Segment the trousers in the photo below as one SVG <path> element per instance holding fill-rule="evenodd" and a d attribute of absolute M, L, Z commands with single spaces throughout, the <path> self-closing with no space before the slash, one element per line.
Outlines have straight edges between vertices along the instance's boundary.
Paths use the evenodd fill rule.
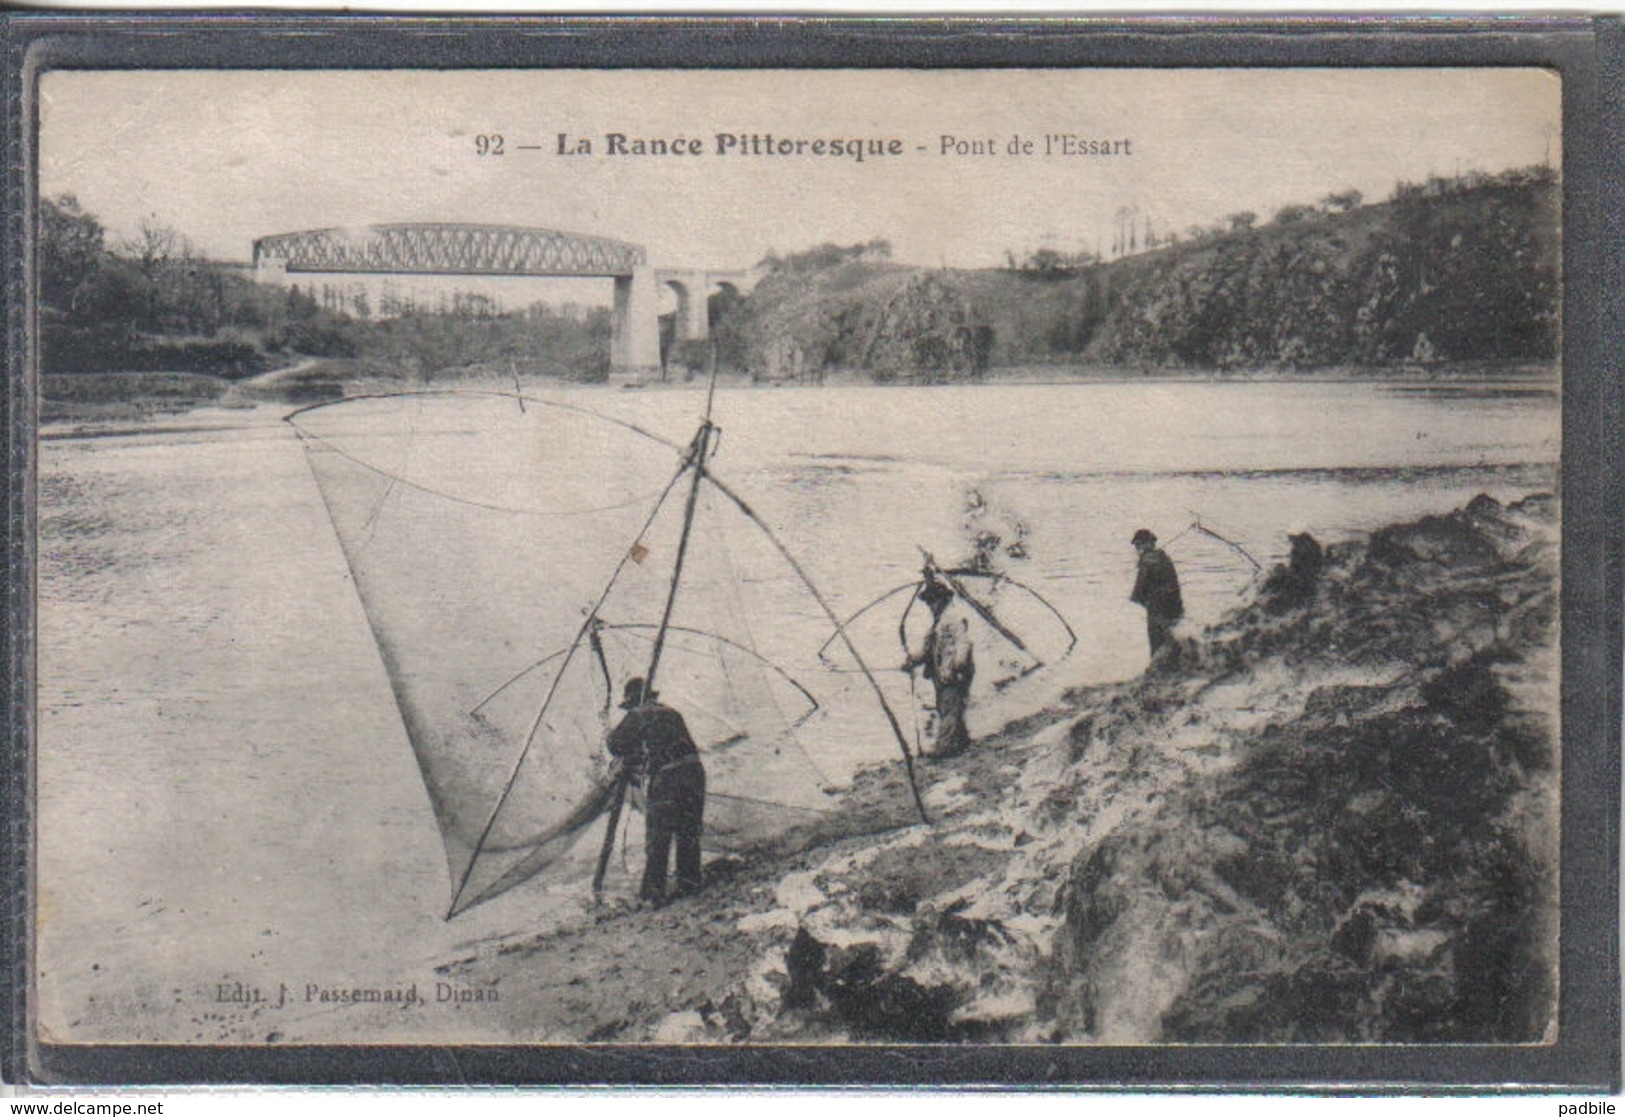
<path fill-rule="evenodd" d="M 1178 645 L 1173 636 L 1173 630 L 1180 617 L 1162 615 L 1148 611 L 1147 616 L 1148 639 L 1150 647 L 1150 657 L 1153 667 L 1169 664 L 1178 660 Z"/>
<path fill-rule="evenodd" d="M 969 750 L 971 742 L 965 718 L 971 681 L 967 679 L 951 683 L 939 683 L 936 687 L 936 702 L 937 724 L 935 747 L 932 755 L 939 758 L 946 758 L 960 755 Z"/>
<path fill-rule="evenodd" d="M 698 892 L 702 884 L 700 839 L 702 834 L 706 783 L 705 770 L 696 755 L 670 764 L 651 775 L 648 787 L 646 817 L 646 863 L 640 891 L 641 899 L 657 902 L 665 898 L 667 873 L 673 842 L 676 846 L 676 886 L 678 896 Z"/>

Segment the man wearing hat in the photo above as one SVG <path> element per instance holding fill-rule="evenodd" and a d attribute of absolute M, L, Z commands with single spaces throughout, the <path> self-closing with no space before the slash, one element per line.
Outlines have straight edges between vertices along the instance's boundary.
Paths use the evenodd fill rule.
<path fill-rule="evenodd" d="M 966 721 L 969 693 L 976 671 L 967 620 L 962 616 L 946 614 L 955 596 L 953 589 L 944 582 L 933 565 L 928 562 L 923 572 L 922 583 L 916 595 L 930 609 L 933 621 L 920 654 L 908 656 L 903 670 L 923 669 L 922 674 L 935 685 L 937 727 L 932 756 L 943 758 L 958 755 L 968 750 L 971 744 Z"/>
<path fill-rule="evenodd" d="M 658 702 L 658 693 L 646 689 L 644 678 L 633 677 L 625 684 L 621 708 L 629 712 L 609 734 L 607 750 L 622 761 L 630 778 L 646 775 L 646 864 L 639 895 L 642 900 L 655 904 L 664 903 L 668 862 L 674 837 L 676 846 L 676 897 L 697 893 L 702 884 L 700 847 L 707 779 L 697 748 L 680 713 Z"/>
<path fill-rule="evenodd" d="M 1154 664 L 1165 647 L 1173 654 L 1172 629 L 1184 613 L 1178 577 L 1172 560 L 1156 546 L 1157 538 L 1149 529 L 1141 528 L 1135 532 L 1131 542 L 1138 552 L 1137 576 L 1130 600 L 1143 606 L 1146 611 L 1151 658 Z"/>

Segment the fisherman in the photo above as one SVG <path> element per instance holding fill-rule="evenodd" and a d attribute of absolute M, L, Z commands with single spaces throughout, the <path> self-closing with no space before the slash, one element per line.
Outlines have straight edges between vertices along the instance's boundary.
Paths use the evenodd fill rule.
<path fill-rule="evenodd" d="M 609 734 L 608 751 L 623 762 L 628 778 L 646 777 L 646 864 L 639 895 L 644 902 L 659 906 L 666 901 L 666 873 L 674 837 L 676 846 L 676 899 L 699 892 L 702 882 L 700 843 L 706 791 L 706 775 L 697 748 L 680 713 L 658 702 L 658 693 L 647 689 L 643 677 L 633 677 L 625 683 L 621 708 L 629 712 Z"/>
<path fill-rule="evenodd" d="M 1261 595 L 1269 604 L 1273 611 L 1280 611 L 1313 598 L 1324 564 L 1324 551 L 1321 544 L 1303 527 L 1295 527 L 1287 534 L 1291 547 L 1287 564 L 1277 564 L 1262 588 Z"/>
<path fill-rule="evenodd" d="M 1289 558 L 1289 574 L 1310 591 L 1318 580 L 1324 564 L 1324 551 L 1320 543 L 1304 527 L 1297 527 L 1287 536 L 1291 547 Z"/>
<path fill-rule="evenodd" d="M 956 611 L 949 615 L 948 610 L 956 595 L 931 562 L 927 562 L 917 596 L 930 609 L 933 620 L 919 655 L 909 655 L 904 664 L 905 672 L 921 668 L 924 676 L 934 684 L 937 722 L 933 756 L 939 758 L 956 756 L 968 750 L 971 744 L 966 721 L 969 694 L 975 671 L 974 657 L 967 620 Z"/>
<path fill-rule="evenodd" d="M 1138 552 L 1137 578 L 1129 600 L 1143 606 L 1146 610 L 1151 662 L 1153 666 L 1177 656 L 1177 646 L 1173 641 L 1172 628 L 1183 615 L 1183 606 L 1177 573 L 1173 563 L 1166 553 L 1156 547 L 1157 538 L 1149 529 L 1141 528 L 1133 536 L 1131 542 Z"/>

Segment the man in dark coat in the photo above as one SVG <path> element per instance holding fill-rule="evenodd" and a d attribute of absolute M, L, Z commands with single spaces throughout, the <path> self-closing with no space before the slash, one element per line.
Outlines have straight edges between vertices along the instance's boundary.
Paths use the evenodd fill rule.
<path fill-rule="evenodd" d="M 624 763 L 629 777 L 646 776 L 646 862 L 639 898 L 656 905 L 665 901 L 667 867 L 674 838 L 676 846 L 676 897 L 697 893 L 702 883 L 700 846 L 706 790 L 706 774 L 695 744 L 680 713 L 658 702 L 658 694 L 646 690 L 643 678 L 630 678 L 625 685 L 621 707 L 629 712 L 610 733 L 607 750 Z"/>
<path fill-rule="evenodd" d="M 1137 576 L 1130 600 L 1146 609 L 1149 642 L 1152 662 L 1176 654 L 1171 631 L 1184 613 L 1178 577 L 1172 560 L 1156 546 L 1157 538 L 1150 530 L 1142 528 L 1135 533 L 1131 541 L 1138 552 Z"/>

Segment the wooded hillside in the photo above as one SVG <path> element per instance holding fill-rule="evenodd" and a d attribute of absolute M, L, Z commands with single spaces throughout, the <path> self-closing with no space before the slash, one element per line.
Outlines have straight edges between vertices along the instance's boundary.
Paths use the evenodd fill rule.
<path fill-rule="evenodd" d="M 762 378 L 814 380 L 837 368 L 891 381 L 972 379 L 990 368 L 1032 365 L 1213 370 L 1428 364 L 1441 361 L 1546 361 L 1558 353 L 1559 187 L 1548 168 L 1400 185 L 1387 202 L 1362 206 L 1336 195 L 1339 205 L 1287 207 L 1262 227 L 1249 220 L 1108 263 L 1032 257 L 1026 264 L 977 272 L 900 267 L 868 250 L 826 250 L 781 261 L 750 297 L 731 309 L 719 327 L 726 359 Z"/>

